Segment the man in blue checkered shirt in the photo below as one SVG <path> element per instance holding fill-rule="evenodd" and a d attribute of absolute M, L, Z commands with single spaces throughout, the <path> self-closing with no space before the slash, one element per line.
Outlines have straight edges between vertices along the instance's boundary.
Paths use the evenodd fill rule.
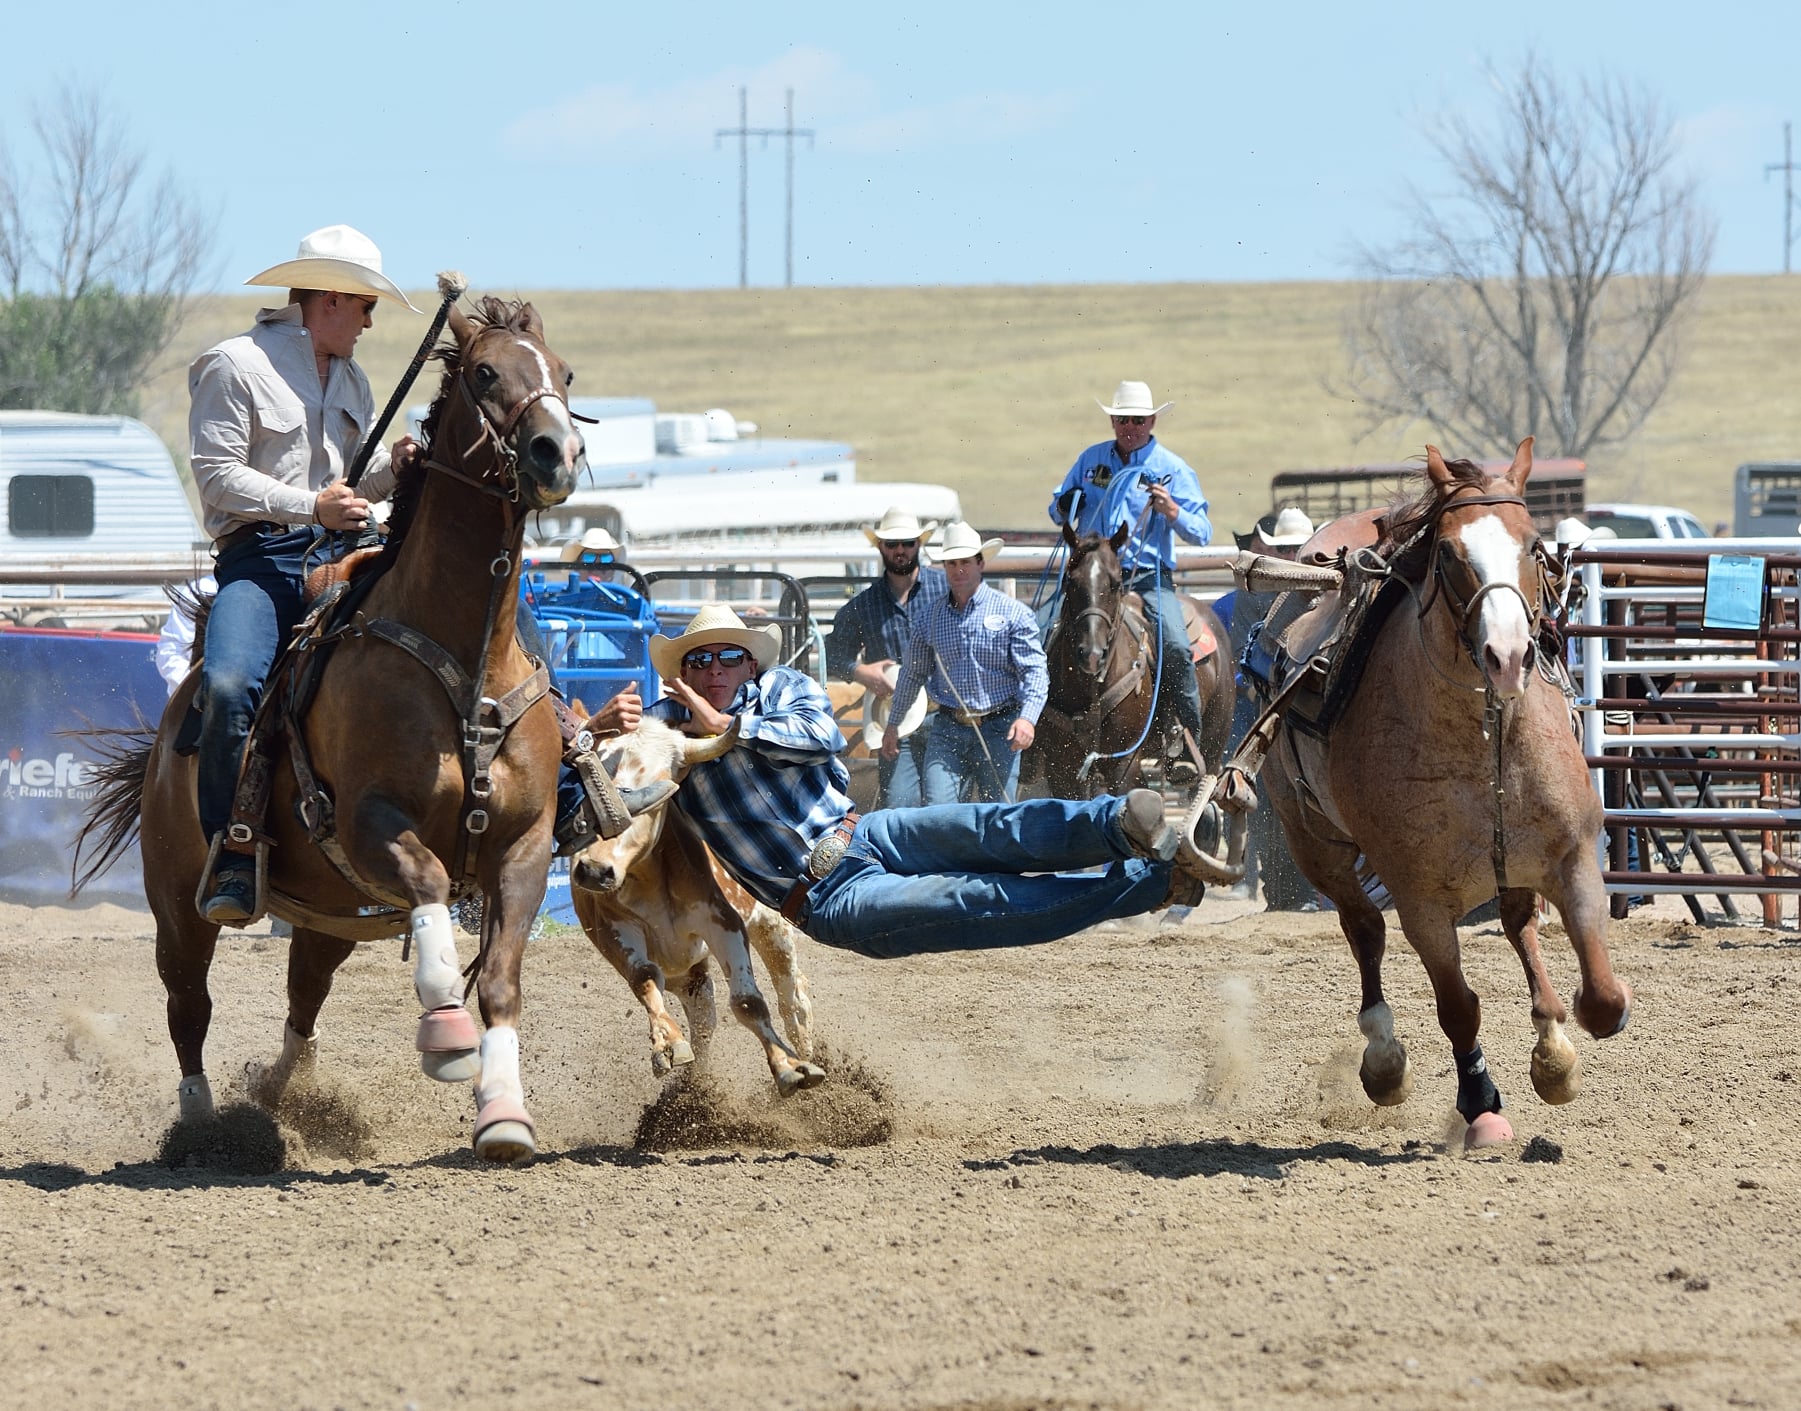
<path fill-rule="evenodd" d="M 880 553 L 884 574 L 846 603 L 836 615 L 826 645 L 827 676 L 863 685 L 866 692 L 866 731 L 883 728 L 886 708 L 877 701 L 890 703 L 913 622 L 926 607 L 946 596 L 946 580 L 942 570 L 921 567 L 922 545 L 938 526 L 935 520 L 922 525 L 912 512 L 894 505 L 875 528 L 863 531 Z M 931 724 L 928 717 L 902 736 L 896 755 L 878 754 L 877 808 L 914 807 L 923 803 L 923 771 Z"/>
<path fill-rule="evenodd" d="M 1036 725 L 1049 694 L 1046 660 L 1035 617 L 1027 606 L 983 583 L 984 563 L 1002 544 L 1001 539 L 983 541 L 974 529 L 960 521 L 947 526 L 935 559 L 945 569 L 948 596 L 926 608 L 914 621 L 882 746 L 884 758 L 898 751 L 900 742 L 892 724 L 912 703 L 919 690 L 928 690 L 939 711 L 925 752 L 924 801 L 927 806 L 955 803 L 969 793 L 978 801 L 1011 801 L 1015 796 L 1022 752 L 1034 742 Z"/>
<path fill-rule="evenodd" d="M 819 942 L 876 958 L 1041 943 L 1099 923 L 1198 898 L 1194 875 L 1173 861 L 1178 848 L 1177 832 L 1164 821 L 1161 797 L 1148 789 L 1084 802 L 1050 799 L 1014 804 L 966 804 L 856 814 L 839 752 L 845 747 L 824 688 L 799 671 L 779 665 L 780 629 L 747 627 L 727 606 L 703 606 L 679 638 L 653 637 L 650 654 L 669 694 L 644 713 L 692 737 L 716 737 L 736 728 L 734 747 L 689 769 L 674 799 L 727 870 L 750 892 Z"/>

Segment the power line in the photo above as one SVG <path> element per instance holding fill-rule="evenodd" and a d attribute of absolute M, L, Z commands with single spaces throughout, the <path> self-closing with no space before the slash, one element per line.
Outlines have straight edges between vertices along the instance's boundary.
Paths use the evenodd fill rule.
<path fill-rule="evenodd" d="M 1792 157 L 1792 123 L 1784 123 L 1784 161 L 1780 164 L 1765 164 L 1766 181 L 1770 173 L 1780 170 L 1784 175 L 1784 216 L 1783 273 L 1791 273 L 1791 258 L 1794 245 L 1793 226 L 1793 215 L 1796 205 L 1793 186 L 1793 177 L 1797 168 Z"/>
<path fill-rule="evenodd" d="M 732 137 L 739 138 L 740 192 L 740 288 L 748 288 L 748 142 L 751 137 L 759 138 L 766 150 L 770 137 L 785 138 L 786 164 L 785 282 L 788 288 L 793 285 L 793 242 L 794 144 L 797 137 L 805 137 L 811 145 L 814 137 L 813 129 L 796 129 L 793 122 L 793 89 L 786 90 L 786 125 L 781 128 L 751 128 L 748 123 L 748 89 L 740 86 L 740 121 L 737 128 L 716 129 L 716 149 L 721 139 Z"/>

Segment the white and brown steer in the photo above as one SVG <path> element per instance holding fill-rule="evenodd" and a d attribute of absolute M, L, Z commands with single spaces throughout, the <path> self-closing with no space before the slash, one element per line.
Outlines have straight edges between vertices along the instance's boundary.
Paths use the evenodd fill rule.
<path fill-rule="evenodd" d="M 666 802 L 633 819 L 620 836 L 595 842 L 575 858 L 571 871 L 574 908 L 592 943 L 619 972 L 649 1015 L 653 1073 L 661 1077 L 676 1067 L 703 1060 L 717 1022 L 709 953 L 726 973 L 733 1014 L 760 1040 L 779 1091 L 784 1095 L 823 1082 L 825 1071 L 812 1062 L 811 1007 L 806 981 L 797 963 L 793 930 L 776 912 L 756 901 L 713 858 L 690 821 Z M 657 721 L 645 720 L 632 732 L 603 746 L 607 764 L 621 788 L 667 780 L 678 784 L 694 764 L 719 757 L 736 743 L 737 727 L 713 739 L 693 740 Z M 751 966 L 749 946 L 754 946 L 775 986 L 788 1043 L 777 1035 Z M 666 1008 L 665 987 L 672 978 L 688 1019 L 688 1039 Z"/>

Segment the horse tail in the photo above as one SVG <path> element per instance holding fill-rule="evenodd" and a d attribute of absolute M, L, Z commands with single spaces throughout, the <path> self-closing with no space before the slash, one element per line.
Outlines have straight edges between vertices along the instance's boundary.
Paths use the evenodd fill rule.
<path fill-rule="evenodd" d="M 80 730 L 65 733 L 88 740 L 99 761 L 93 767 L 99 790 L 85 812 L 83 825 L 77 836 L 72 867 L 71 897 L 79 893 L 88 883 L 106 872 L 136 836 L 148 766 L 157 738 L 156 728 L 142 723 L 137 728 Z"/>

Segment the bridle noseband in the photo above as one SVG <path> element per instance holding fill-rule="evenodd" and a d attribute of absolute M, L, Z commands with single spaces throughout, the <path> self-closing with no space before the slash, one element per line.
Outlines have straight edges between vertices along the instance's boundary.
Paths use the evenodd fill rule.
<path fill-rule="evenodd" d="M 475 476 L 434 457 L 428 456 L 423 463 L 426 469 L 438 472 L 514 504 L 520 500 L 520 482 L 517 451 L 511 443 L 511 437 L 525 413 L 546 397 L 556 397 L 568 411 L 566 398 L 552 385 L 537 386 L 526 393 L 506 412 L 498 427 L 470 386 L 468 368 L 459 369 L 456 379 L 457 391 L 477 420 L 481 435 L 461 455 L 466 460 L 480 452 L 485 444 L 491 447 L 489 467 Z"/>

